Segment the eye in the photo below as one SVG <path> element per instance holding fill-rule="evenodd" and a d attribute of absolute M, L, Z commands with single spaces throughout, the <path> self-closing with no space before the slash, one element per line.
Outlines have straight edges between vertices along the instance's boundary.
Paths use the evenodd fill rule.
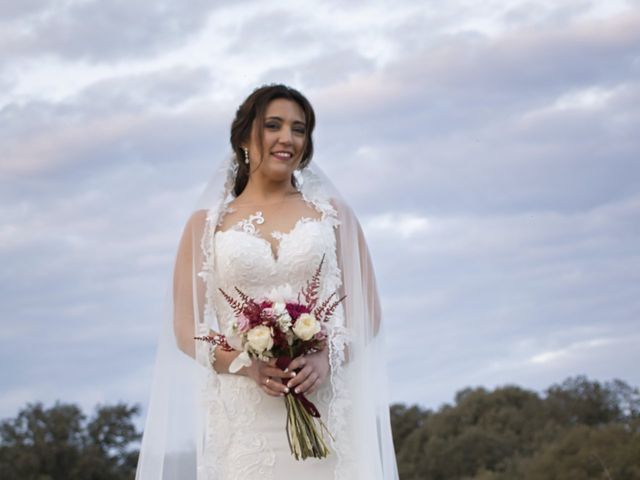
<path fill-rule="evenodd" d="M 266 122 L 265 124 L 265 128 L 273 130 L 279 128 L 279 126 L 278 122 L 274 122 L 272 121 L 270 122 Z"/>
<path fill-rule="evenodd" d="M 296 133 L 301 135 L 305 135 L 306 131 L 307 130 L 303 127 L 299 126 L 298 127 L 294 127 L 293 130 Z"/>

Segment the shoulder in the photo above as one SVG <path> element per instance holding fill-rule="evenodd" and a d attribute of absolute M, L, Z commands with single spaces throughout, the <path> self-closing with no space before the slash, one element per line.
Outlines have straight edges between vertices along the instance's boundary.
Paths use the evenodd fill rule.
<path fill-rule="evenodd" d="M 342 199 L 335 196 L 331 196 L 328 200 L 331 205 L 336 211 L 339 214 L 344 214 L 346 213 L 353 214 L 353 212 L 349 205 Z"/>
<path fill-rule="evenodd" d="M 343 199 L 336 196 L 331 196 L 328 201 L 335 211 L 338 219 L 343 228 L 344 229 L 355 228 L 360 235 L 363 233 L 358 219 L 352 207 Z"/>
<path fill-rule="evenodd" d="M 193 228 L 202 225 L 206 222 L 208 211 L 205 209 L 200 209 L 193 212 L 187 221 L 186 226 Z"/>
<path fill-rule="evenodd" d="M 190 215 L 185 224 L 183 230 L 183 238 L 188 236 L 191 237 L 204 231 L 207 222 L 208 212 L 206 209 L 200 209 L 195 211 Z"/>

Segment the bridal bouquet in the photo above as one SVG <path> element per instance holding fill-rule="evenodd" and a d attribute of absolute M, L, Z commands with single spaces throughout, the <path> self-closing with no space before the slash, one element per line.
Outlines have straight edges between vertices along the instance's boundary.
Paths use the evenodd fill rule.
<path fill-rule="evenodd" d="M 225 335 L 194 337 L 230 349 L 241 351 L 229 367 L 229 372 L 234 373 L 246 366 L 250 366 L 253 359 L 267 360 L 275 358 L 278 367 L 284 370 L 296 356 L 320 351 L 327 347 L 327 336 L 326 325 L 337 307 L 345 297 L 337 299 L 336 291 L 323 301 L 319 301 L 320 274 L 324 260 L 324 255 L 315 273 L 295 298 L 291 288 L 288 284 L 273 290 L 263 298 L 254 299 L 235 286 L 239 299 L 234 298 L 222 289 L 220 291 L 235 313 L 235 318 Z M 324 458 L 330 453 L 322 435 L 326 428 L 315 405 L 303 394 L 292 391 L 285 396 L 287 411 L 286 431 L 291 452 L 297 460 L 310 457 Z M 318 431 L 316 420 L 321 427 Z"/>

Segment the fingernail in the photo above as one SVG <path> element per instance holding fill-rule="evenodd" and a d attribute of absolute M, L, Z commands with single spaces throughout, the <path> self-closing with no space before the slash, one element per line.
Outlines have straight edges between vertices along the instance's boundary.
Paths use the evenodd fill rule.
<path fill-rule="evenodd" d="M 291 372 L 291 377 L 295 377 L 296 376 L 296 372 Z"/>
<path fill-rule="evenodd" d="M 289 388 L 287 387 L 285 387 L 285 393 L 289 393 Z"/>
<path fill-rule="evenodd" d="M 288 372 L 288 368 L 287 367 L 284 371 L 286 374 Z"/>
<path fill-rule="evenodd" d="M 287 385 L 287 387 L 291 387 L 291 382 L 288 382 Z"/>
<path fill-rule="evenodd" d="M 299 393 L 299 389 L 297 388 L 294 390 L 297 395 Z"/>

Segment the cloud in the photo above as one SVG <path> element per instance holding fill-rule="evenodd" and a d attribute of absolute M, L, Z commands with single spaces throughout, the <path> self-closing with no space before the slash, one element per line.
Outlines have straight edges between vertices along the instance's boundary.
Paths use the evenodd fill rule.
<path fill-rule="evenodd" d="M 0 3 L 0 20 L 5 22 L 24 18 L 42 11 L 50 2 L 46 0 L 24 0 L 20 2 L 12 2 L 8 1 Z"/>
<path fill-rule="evenodd" d="M 0 256 L 0 302 L 6 310 L 0 341 L 1 361 L 17 365 L 0 378 L 7 400 L 0 405 L 0 414 L 10 414 L 28 398 L 80 400 L 85 405 L 112 398 L 147 399 L 141 380 L 151 368 L 159 306 L 167 286 L 178 237 L 186 217 L 217 160 L 228 151 L 228 127 L 236 107 L 255 84 L 270 80 L 295 84 L 309 96 L 318 114 L 315 161 L 323 167 L 354 207 L 365 230 L 375 264 L 388 333 L 394 400 L 435 406 L 466 385 L 514 383 L 541 388 L 577 372 L 640 382 L 628 366 L 640 361 L 630 339 L 636 338 L 640 193 L 637 132 L 640 127 L 638 67 L 640 17 L 632 7 L 619 16 L 621 2 L 608 3 L 604 14 L 596 2 L 492 2 L 488 4 L 403 2 L 393 10 L 373 4 L 337 7 L 335 2 L 310 2 L 286 11 L 276 2 L 250 2 L 237 6 L 199 2 L 192 8 L 164 1 L 145 8 L 141 3 L 58 2 L 56 6 L 28 2 L 0 8 L 5 69 L 0 82 L 16 87 L 2 101 L 0 139 Z M 29 341 L 37 355 L 27 356 L 17 346 Z M 71 45 L 82 34 L 85 45 Z M 406 343 L 416 338 L 421 348 Z"/>
<path fill-rule="evenodd" d="M 215 85 L 214 80 L 208 68 L 204 67 L 174 66 L 153 71 L 131 75 L 115 77 L 95 82 L 82 90 L 73 98 L 72 103 L 100 114 L 147 109 L 174 107 L 205 94 Z"/>
<path fill-rule="evenodd" d="M 0 54 L 3 58 L 39 55 L 52 55 L 64 58 L 100 62 L 158 54 L 161 49 L 178 45 L 197 33 L 205 24 L 208 14 L 215 4 L 204 0 L 189 1 L 188 9 L 178 0 L 164 0 L 156 2 L 141 0 L 118 0 L 107 2 L 92 0 L 79 2 L 30 2 L 30 10 L 13 8 L 7 13 L 22 14 L 13 18 L 5 17 L 3 40 Z"/>
<path fill-rule="evenodd" d="M 338 46 L 325 48 L 321 54 L 314 56 L 308 60 L 285 66 L 274 68 L 266 71 L 258 82 L 259 84 L 274 83 L 292 83 L 296 85 L 301 85 L 309 89 L 321 88 L 336 82 L 347 81 L 351 76 L 358 75 L 371 74 L 374 70 L 375 66 L 373 61 L 354 50 Z"/>
<path fill-rule="evenodd" d="M 78 167 L 83 164 L 95 169 L 113 163 L 127 162 L 144 158 L 150 163 L 164 160 L 187 162 L 195 155 L 207 155 L 209 152 L 195 153 L 190 145 L 203 145 L 203 140 L 193 141 L 184 137 L 224 138 L 210 134 L 222 125 L 222 119 L 215 113 L 222 105 L 203 100 L 188 108 L 183 108 L 205 93 L 212 83 L 208 70 L 203 68 L 174 68 L 154 72 L 106 79 L 93 84 L 61 102 L 32 101 L 22 104 L 11 104 L 0 110 L 0 120 L 10 126 L 0 134 L 5 153 L 0 169 L 0 177 L 41 175 L 63 167 Z M 157 131 L 164 131 L 165 135 L 157 136 Z M 212 144 L 204 139 L 207 148 Z"/>
<path fill-rule="evenodd" d="M 529 362 L 535 364 L 547 364 L 561 360 L 581 352 L 601 347 L 609 347 L 616 342 L 614 340 L 605 338 L 597 338 L 592 340 L 572 343 L 556 350 L 546 351 L 534 355 L 530 357 Z"/>
<path fill-rule="evenodd" d="M 506 113 L 561 94 L 570 88 L 598 85 L 611 86 L 627 80 L 637 67 L 634 61 L 638 48 L 640 16 L 627 14 L 605 20 L 579 22 L 571 26 L 557 26 L 544 29 L 523 29 L 494 38 L 482 35 L 443 34 L 438 42 L 417 50 L 407 45 L 407 53 L 396 58 L 375 75 L 360 75 L 326 89 L 321 98 L 324 104 L 332 110 L 344 111 L 347 106 L 348 122 L 354 113 L 393 113 L 411 106 L 428 106 L 431 114 L 441 114 L 442 107 L 448 108 L 456 121 L 465 116 L 469 121 L 456 125 L 460 128 L 466 128 L 472 120 L 476 124 L 486 113 L 487 104 Z M 446 123 L 447 128 L 457 126 Z M 599 61 L 593 62 L 594 55 Z"/>
<path fill-rule="evenodd" d="M 582 209 L 632 194 L 638 188 L 636 159 L 640 144 L 633 132 L 640 126 L 640 117 L 634 108 L 640 85 L 630 79 L 636 77 L 640 16 L 625 16 L 607 20 L 579 22 L 569 28 L 522 32 L 492 39 L 451 38 L 449 42 L 410 56 L 405 56 L 372 75 L 358 75 L 314 94 L 319 106 L 319 133 L 326 138 L 344 138 L 340 145 L 329 142 L 322 160 L 364 211 L 379 210 L 390 197 L 407 209 L 427 208 L 442 211 L 539 209 L 543 208 Z M 369 182 L 357 184 L 356 179 L 366 170 Z M 596 62 L 585 51 L 604 59 Z M 527 59 L 527 65 L 520 67 L 521 59 Z M 396 195 L 401 188 L 406 194 Z"/>
<path fill-rule="evenodd" d="M 427 218 L 416 215 L 407 214 L 395 215 L 387 213 L 378 215 L 368 219 L 364 227 L 367 231 L 375 233 L 380 232 L 384 232 L 392 237 L 398 235 L 404 238 L 410 238 L 430 227 L 430 223 Z"/>
<path fill-rule="evenodd" d="M 238 24 L 234 25 L 234 40 L 226 46 L 226 54 L 233 54 L 242 50 L 251 51 L 261 54 L 265 53 L 278 55 L 284 45 L 290 45 L 292 52 L 302 51 L 310 44 L 317 42 L 317 37 L 313 35 L 314 25 L 308 25 L 307 18 L 307 13 L 297 10 L 276 8 L 266 5 L 264 9 L 249 10 L 245 12 L 244 18 L 240 18 Z"/>
<path fill-rule="evenodd" d="M 630 366 L 639 360 L 631 338 L 637 337 L 638 283 L 638 258 L 633 253 L 640 238 L 640 195 L 631 199 L 602 206 L 580 213 L 523 213 L 496 216 L 480 215 L 461 217 L 427 217 L 428 228 L 409 238 L 403 238 L 391 228 L 383 230 L 366 229 L 382 293 L 392 366 L 404 366 L 402 372 L 393 372 L 399 389 L 395 398 L 425 396 L 431 405 L 443 390 L 456 388 L 450 377 L 463 384 L 483 383 L 493 386 L 513 381 L 536 388 L 544 388 L 550 379 L 587 372 L 608 378 L 619 376 L 637 384 L 640 379 Z M 420 339 L 421 349 L 406 348 L 408 338 Z M 410 378 L 420 372 L 421 383 L 411 383 Z"/>

